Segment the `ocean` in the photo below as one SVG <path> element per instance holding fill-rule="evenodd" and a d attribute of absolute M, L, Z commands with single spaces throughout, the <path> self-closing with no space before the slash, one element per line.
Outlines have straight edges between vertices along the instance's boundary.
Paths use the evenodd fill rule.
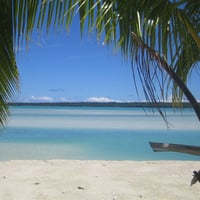
<path fill-rule="evenodd" d="M 67 106 L 11 106 L 7 126 L 1 130 L 0 139 L 0 160 L 16 160 L 35 159 L 39 160 L 56 159 L 96 160 L 191 160 L 200 160 L 200 157 L 186 154 L 170 152 L 153 152 L 148 142 L 158 142 L 182 144 L 192 145 L 196 145 L 200 146 L 200 123 L 191 108 L 178 109 L 164 108 L 170 126 L 169 127 L 161 117 L 157 110 L 153 110 L 147 108 L 119 107 L 101 107 Z"/>

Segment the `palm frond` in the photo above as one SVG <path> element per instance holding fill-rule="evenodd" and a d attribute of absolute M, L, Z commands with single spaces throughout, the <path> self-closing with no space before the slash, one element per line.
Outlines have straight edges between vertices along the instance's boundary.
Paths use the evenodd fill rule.
<path fill-rule="evenodd" d="M 167 65 L 174 71 L 176 76 L 180 79 L 179 83 L 181 82 L 186 84 L 188 76 L 192 70 L 193 67 L 197 67 L 200 60 L 200 49 L 198 46 L 200 39 L 198 36 L 199 32 L 200 21 L 198 17 L 199 13 L 196 11 L 197 3 L 200 7 L 200 2 L 194 1 L 182 1 L 173 3 L 170 1 L 160 1 L 158 0 L 153 3 L 149 1 L 146 2 L 140 13 L 141 32 L 142 32 L 141 40 L 148 47 L 148 51 L 140 47 L 138 50 L 138 46 L 133 40 L 133 44 L 130 44 L 132 50 L 130 51 L 134 60 L 136 70 L 135 71 L 139 77 L 144 90 L 144 93 L 147 99 L 153 101 L 163 99 L 169 92 L 171 84 L 173 85 L 171 92 L 173 102 L 182 102 L 184 92 L 180 86 L 176 83 L 170 73 L 168 75 L 159 70 L 159 66 L 151 60 L 149 60 L 152 56 L 151 52 L 153 51 L 162 57 L 167 61 Z M 141 36 L 135 32 L 134 32 L 137 37 Z M 187 24 L 183 19 L 187 19 Z M 160 91 L 156 89 L 160 87 Z M 187 31 L 189 27 L 190 31 Z"/>
<path fill-rule="evenodd" d="M 164 90 L 166 85 L 162 78 L 166 75 L 162 72 L 164 71 L 173 81 L 183 92 L 193 107 L 200 122 L 200 107 L 197 101 L 194 97 L 190 91 L 178 75 L 174 71 L 173 69 L 168 63 L 164 56 L 160 55 L 160 53 L 156 51 L 143 42 L 144 41 L 134 33 L 132 33 L 133 39 L 133 49 L 132 53 L 133 57 L 133 61 L 136 61 L 137 65 L 136 64 L 136 69 L 138 72 L 143 89 L 147 100 L 149 100 L 155 104 L 159 111 L 162 117 L 165 119 L 165 117 L 162 112 L 160 108 L 157 105 L 157 100 L 158 102 L 160 96 L 163 97 Z M 156 98 L 158 89 L 155 86 L 157 82 L 160 89 L 161 94 Z M 134 70 L 135 72 L 135 67 L 134 62 L 132 62 L 132 66 L 133 74 L 135 75 Z M 173 99 L 174 102 L 180 101 L 180 99 Z"/>
<path fill-rule="evenodd" d="M 9 113 L 7 102 L 11 100 L 11 99 L 14 95 L 18 89 L 19 84 L 18 79 L 18 72 L 16 64 L 15 57 L 13 41 L 13 36 L 12 15 L 12 6 L 11 1 L 2 0 L 1 4 L 0 13 L 1 20 L 0 27 L 0 53 L 1 57 L 0 62 L 0 125 L 3 126 L 5 125 L 7 117 Z"/>
<path fill-rule="evenodd" d="M 10 13 L 12 10 L 13 14 L 10 22 L 14 31 L 8 36 L 12 38 L 11 43 L 4 46 L 8 49 L 9 45 L 19 47 L 25 42 L 28 44 L 32 36 L 32 32 L 36 27 L 41 33 L 44 29 L 48 33 L 52 30 L 63 28 L 69 30 L 72 22 L 75 15 L 79 14 L 81 35 L 86 31 L 95 31 L 98 39 L 114 46 L 120 46 L 123 57 L 128 60 L 133 54 L 133 43 L 131 31 L 143 39 L 142 40 L 150 49 L 154 50 L 164 57 L 177 75 L 180 76 L 181 81 L 186 82 L 187 77 L 195 63 L 199 61 L 199 45 L 200 41 L 199 36 L 200 25 L 199 20 L 199 12 L 200 2 L 195 0 L 183 0 L 179 1 L 163 0 L 101 0 L 44 0 L 40 1 L 34 0 L 13 0 L 6 4 L 12 3 Z M 157 77 L 161 75 L 162 79 L 159 79 L 155 85 L 152 84 L 150 89 L 145 91 L 146 98 L 150 98 L 164 97 L 168 91 L 163 89 L 163 86 L 168 88 L 171 83 L 169 77 L 163 76 L 163 72 L 158 68 L 148 65 L 148 70 L 152 72 L 151 76 L 140 70 L 138 74 L 147 78 L 142 84 L 149 87 L 149 83 Z M 175 82 L 173 90 L 174 99 L 182 99 L 183 94 Z M 147 51 L 141 51 L 139 55 L 148 60 L 149 56 Z M 161 88 L 162 92 L 153 97 L 154 92 L 157 86 Z M 135 56 L 135 61 L 140 60 L 139 56 Z M 14 54 L 11 55 L 10 60 L 14 58 Z M 9 13 L 1 13 L 6 15 Z"/>

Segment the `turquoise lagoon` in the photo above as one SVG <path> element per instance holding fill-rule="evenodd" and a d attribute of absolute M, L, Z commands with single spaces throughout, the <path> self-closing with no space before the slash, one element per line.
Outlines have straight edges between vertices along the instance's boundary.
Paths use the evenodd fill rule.
<path fill-rule="evenodd" d="M 40 159 L 44 160 L 51 159 L 68 159 L 91 160 L 200 160 L 200 156 L 194 156 L 185 154 L 169 152 L 167 153 L 157 153 L 153 152 L 149 145 L 149 141 L 158 142 L 164 142 L 194 145 L 200 145 L 200 124 L 192 109 L 186 108 L 181 110 L 165 108 L 168 121 L 172 124 L 168 128 L 165 123 L 157 111 L 152 112 L 146 108 L 120 107 L 108 107 L 48 106 L 11 106 L 10 110 L 11 112 L 6 128 L 1 131 L 0 140 L 0 160 L 27 159 Z"/>

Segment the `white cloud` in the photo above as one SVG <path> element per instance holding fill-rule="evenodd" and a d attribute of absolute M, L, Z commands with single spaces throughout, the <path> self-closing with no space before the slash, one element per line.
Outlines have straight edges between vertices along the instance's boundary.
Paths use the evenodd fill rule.
<path fill-rule="evenodd" d="M 32 96 L 27 100 L 30 102 L 52 102 L 55 100 L 51 97 L 45 96 L 40 97 Z"/>
<path fill-rule="evenodd" d="M 91 97 L 86 100 L 89 102 L 106 102 L 104 103 L 111 102 L 120 102 L 118 100 L 114 100 L 107 97 Z"/>
<path fill-rule="evenodd" d="M 15 99 L 15 102 L 19 102 L 34 103 L 46 103 L 44 102 L 50 103 L 67 102 L 77 102 L 77 100 L 67 99 L 69 98 L 63 97 L 59 97 L 43 96 L 32 96 L 30 97 L 19 97 Z M 97 102 L 101 103 L 116 102 L 123 102 L 119 100 L 115 100 L 108 97 L 91 97 L 87 99 L 86 98 L 85 102 Z M 80 100 L 78 101 L 83 101 L 81 100 Z M 126 102 L 128 102 L 127 100 Z"/>
<path fill-rule="evenodd" d="M 69 102 L 69 100 L 67 98 L 63 97 L 58 97 L 42 96 L 33 96 L 29 97 L 19 97 L 15 99 L 15 102 L 19 102 L 32 103 L 46 103 L 44 102 L 48 103 L 61 102 Z"/>

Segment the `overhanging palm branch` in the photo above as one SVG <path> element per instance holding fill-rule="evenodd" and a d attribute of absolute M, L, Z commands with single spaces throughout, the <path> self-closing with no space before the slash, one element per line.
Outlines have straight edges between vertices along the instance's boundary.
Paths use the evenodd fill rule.
<path fill-rule="evenodd" d="M 15 63 L 13 51 L 14 47 L 20 47 L 25 42 L 28 44 L 32 36 L 32 31 L 36 29 L 40 32 L 46 31 L 47 34 L 52 28 L 54 29 L 64 28 L 69 29 L 75 15 L 79 15 L 81 32 L 82 34 L 86 31 L 96 31 L 97 39 L 121 48 L 123 57 L 128 58 L 132 56 L 133 41 L 131 32 L 142 38 L 143 42 L 150 48 L 154 50 L 166 58 L 167 62 L 181 79 L 181 81 L 186 82 L 186 78 L 194 65 L 199 59 L 199 47 L 200 43 L 199 38 L 199 1 L 193 0 L 181 0 L 179 1 L 163 0 L 89 0 L 12 0 L 8 1 L 4 0 L 4 4 L 11 7 L 9 11 L 2 12 L 3 18 L 10 19 L 8 23 L 12 31 L 8 36 L 11 40 L 4 45 L 11 52 L 9 57 L 11 64 Z M 182 94 L 176 84 L 174 84 L 173 94 L 176 99 L 182 99 Z M 10 97 L 15 90 L 12 84 L 12 90 L 6 90 L 6 95 Z M 164 76 L 163 80 L 158 84 L 168 84 L 169 78 Z M 11 71 L 12 77 L 17 77 L 16 66 Z M 153 72 L 155 76 L 164 72 L 157 70 Z M 139 76 L 143 76 L 142 72 L 140 72 Z M 1 84 L 6 83 L 3 79 Z M 7 89 L 9 88 L 9 84 L 6 84 Z M 2 11 L 4 7 L 5 6 L 1 6 Z M 12 79 L 16 82 L 17 79 Z"/>
<path fill-rule="evenodd" d="M 165 84 L 165 80 L 163 80 L 164 74 L 163 75 L 163 70 L 166 72 L 173 81 L 181 90 L 185 95 L 189 101 L 192 105 L 199 120 L 200 122 L 200 107 L 197 101 L 181 79 L 174 71 L 173 67 L 169 66 L 169 65 L 165 58 L 158 53 L 160 52 L 157 52 L 149 47 L 148 45 L 144 43 L 140 37 L 139 37 L 134 33 L 132 33 L 133 37 L 133 51 L 132 49 L 133 55 L 133 60 L 135 60 L 137 64 L 136 70 L 137 70 L 147 99 L 155 103 L 156 105 L 157 100 L 156 96 L 157 88 L 155 88 L 156 82 L 157 82 L 161 92 L 161 95 L 158 96 L 163 96 Z M 132 64 L 133 74 L 135 69 L 134 63 L 133 62 Z M 159 110 L 164 119 L 165 118 L 163 114 L 159 108 Z"/>
<path fill-rule="evenodd" d="M 147 6 L 150 11 L 149 13 L 144 13 L 138 20 L 141 28 L 140 33 L 134 32 L 136 36 L 140 37 L 142 39 L 143 43 L 147 45 L 149 49 L 154 50 L 155 52 L 166 60 L 168 64 L 173 70 L 183 83 L 187 83 L 187 78 L 190 73 L 192 68 L 197 66 L 200 59 L 200 49 L 199 47 L 200 39 L 198 35 L 200 21 L 196 17 L 197 9 L 200 3 L 196 1 L 175 1 L 175 3 L 171 3 L 170 1 L 157 1 L 157 4 L 151 4 L 147 2 L 146 6 Z M 181 101 L 183 97 L 183 91 L 173 79 L 172 99 L 174 102 Z M 160 82 L 159 85 L 164 82 L 164 87 L 171 78 L 171 75 L 167 77 L 167 80 L 165 76 Z M 151 70 L 152 66 L 147 65 L 149 72 L 153 72 L 155 76 L 155 71 Z M 164 73 L 160 72 L 161 78 Z M 142 59 L 149 58 L 148 56 L 140 59 Z M 163 96 L 163 86 L 161 93 Z M 161 8 L 164 10 L 161 13 Z M 142 56 L 142 51 L 139 55 Z M 168 91 L 166 90 L 165 95 Z M 137 47 L 135 49 L 137 52 Z M 134 47 L 134 44 L 131 46 Z M 184 22 L 183 17 L 185 20 Z"/>
<path fill-rule="evenodd" d="M 16 64 L 15 57 L 13 41 L 13 37 L 14 31 L 13 33 L 12 18 L 12 5 L 11 1 L 9 1 L 3 0 L 2 2 L 1 0 L 0 15 L 1 20 L 0 27 L 0 79 L 0 125 L 4 126 L 9 112 L 8 108 L 7 103 L 11 99 L 18 89 L 18 72 Z"/>

